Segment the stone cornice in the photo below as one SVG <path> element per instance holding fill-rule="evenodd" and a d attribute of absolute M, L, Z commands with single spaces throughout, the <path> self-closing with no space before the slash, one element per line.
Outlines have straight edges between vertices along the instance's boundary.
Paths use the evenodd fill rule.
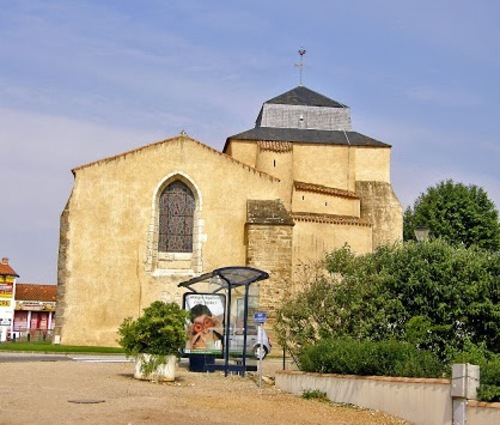
<path fill-rule="evenodd" d="M 368 227 L 372 227 L 372 223 L 369 220 L 356 217 L 335 215 L 300 212 L 295 212 L 290 214 L 295 222 L 309 222 L 330 224 L 349 225 Z"/>
<path fill-rule="evenodd" d="M 294 181 L 294 186 L 295 190 L 300 191 L 312 192 L 352 199 L 360 199 L 360 197 L 354 192 L 349 191 L 341 189 L 324 186 L 315 184 L 296 181 Z"/>

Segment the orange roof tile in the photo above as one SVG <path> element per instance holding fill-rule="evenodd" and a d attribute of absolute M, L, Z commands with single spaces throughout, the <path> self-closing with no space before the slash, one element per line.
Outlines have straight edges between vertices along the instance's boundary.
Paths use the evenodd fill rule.
<path fill-rule="evenodd" d="M 17 283 L 16 286 L 15 299 L 21 301 L 40 301 L 55 302 L 57 297 L 57 285 L 35 284 L 23 284 Z"/>
<path fill-rule="evenodd" d="M 8 261 L 4 259 L 0 263 L 0 275 L 9 276 L 14 276 L 19 277 L 17 274 L 8 263 Z"/>
<path fill-rule="evenodd" d="M 286 152 L 290 152 L 293 148 L 293 144 L 291 142 L 277 141 L 266 141 L 262 140 L 264 141 L 258 141 L 257 144 L 262 151 Z"/>

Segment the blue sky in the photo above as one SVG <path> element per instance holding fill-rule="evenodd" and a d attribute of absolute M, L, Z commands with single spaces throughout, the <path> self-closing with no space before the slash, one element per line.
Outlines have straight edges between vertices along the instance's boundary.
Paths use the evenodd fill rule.
<path fill-rule="evenodd" d="M 298 50 L 302 46 L 306 49 L 303 85 L 351 107 L 353 129 L 392 145 L 392 184 L 405 208 L 430 186 L 448 178 L 483 187 L 496 205 L 500 207 L 500 100 L 500 2 L 453 0 L 309 0 L 238 1 L 124 0 L 44 0 L 2 1 L 0 17 L 0 177 L 2 204 L 0 211 L 0 257 L 8 257 L 23 283 L 56 283 L 59 218 L 71 191 L 73 180 L 71 168 L 185 132 L 195 139 L 221 150 L 227 137 L 252 128 L 262 103 L 299 85 Z"/>

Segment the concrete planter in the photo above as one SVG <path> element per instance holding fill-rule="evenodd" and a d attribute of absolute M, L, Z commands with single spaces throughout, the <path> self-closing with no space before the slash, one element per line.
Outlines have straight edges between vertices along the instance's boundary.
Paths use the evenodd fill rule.
<path fill-rule="evenodd" d="M 165 361 L 155 366 L 152 371 L 148 373 L 151 369 L 150 364 L 152 362 L 156 363 L 158 359 L 158 356 L 147 354 L 139 354 L 136 359 L 135 365 L 134 378 L 142 380 L 156 381 L 167 382 L 171 382 L 175 380 L 175 374 L 177 361 L 177 357 L 174 355 L 165 356 Z"/>

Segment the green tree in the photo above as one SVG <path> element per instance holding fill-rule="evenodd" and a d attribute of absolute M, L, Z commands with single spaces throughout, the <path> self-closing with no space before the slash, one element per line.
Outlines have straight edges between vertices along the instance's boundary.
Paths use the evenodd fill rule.
<path fill-rule="evenodd" d="M 451 353 L 461 350 L 466 343 L 482 344 L 491 352 L 500 352 L 500 254 L 476 248 L 455 247 L 440 238 L 423 243 L 411 242 L 381 247 L 371 254 L 356 256 L 346 247 L 327 255 L 325 264 L 328 274 L 308 284 L 302 292 L 285 300 L 278 312 L 276 328 L 279 343 L 295 355 L 304 347 L 325 338 L 350 337 L 354 339 L 380 341 L 392 339 L 411 342 L 421 348 L 433 351 L 443 359 L 447 359 Z"/>
<path fill-rule="evenodd" d="M 467 186 L 461 183 L 456 183 L 451 180 L 447 180 L 427 189 L 427 191 L 419 196 L 412 207 L 407 208 L 404 214 L 403 229 L 404 240 L 414 240 L 414 228 L 419 225 L 424 225 L 430 228 L 431 236 L 442 238 L 452 244 L 462 244 L 466 247 L 475 246 L 491 250 L 498 250 L 500 246 L 500 226 L 498 212 L 494 204 L 483 189 L 474 185 Z"/>

